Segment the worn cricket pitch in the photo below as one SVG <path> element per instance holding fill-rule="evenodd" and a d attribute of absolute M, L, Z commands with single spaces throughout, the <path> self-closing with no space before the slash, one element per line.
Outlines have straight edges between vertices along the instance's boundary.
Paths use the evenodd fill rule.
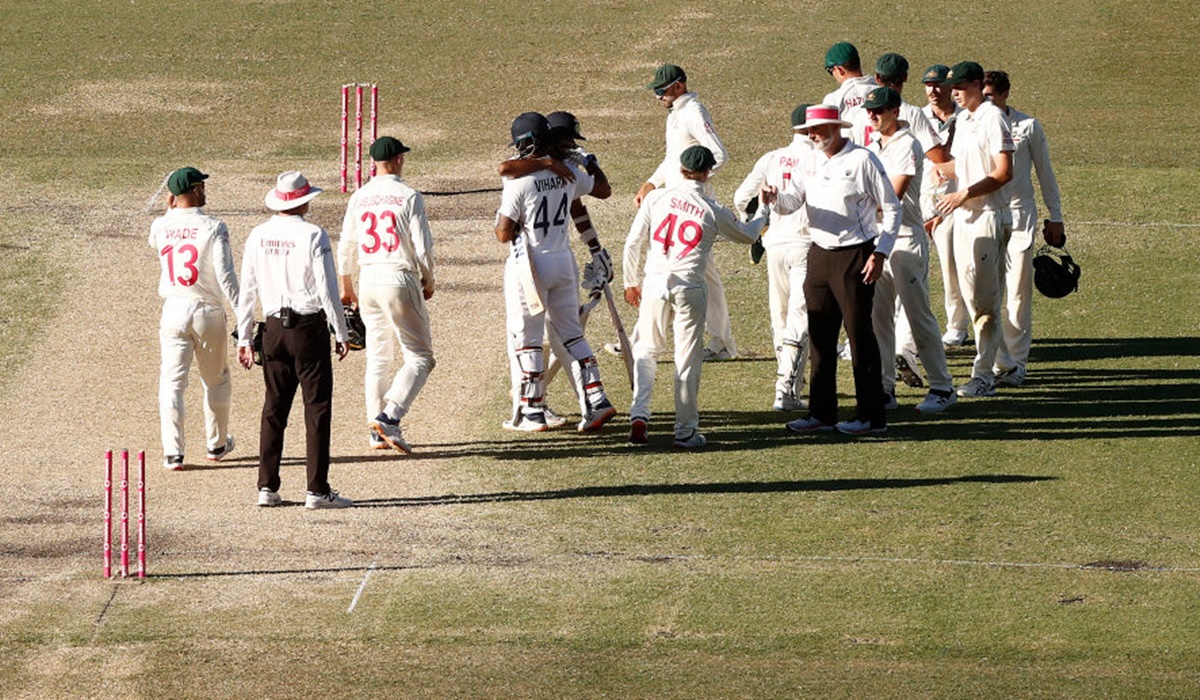
<path fill-rule="evenodd" d="M 13 2 L 0 10 L 6 29 L 0 97 L 0 547 L 0 697 L 291 697 L 317 694 L 404 697 L 1193 697 L 1200 686 L 1197 515 L 1200 510 L 1200 306 L 1195 303 L 1199 131 L 1184 116 L 1200 80 L 1186 68 L 1200 25 L 1188 2 L 970 4 L 952 9 L 916 4 L 888 13 L 873 3 L 773 2 L 745 5 L 600 2 L 543 6 L 433 2 L 391 7 L 227 1 L 178 6 Z M 670 451 L 670 363 L 661 364 L 649 450 L 626 446 L 622 416 L 600 435 L 511 435 L 498 428 L 508 403 L 501 286 L 503 250 L 491 233 L 509 120 L 523 110 L 573 110 L 614 183 L 615 197 L 592 207 L 602 238 L 617 259 L 636 189 L 660 156 L 663 113 L 640 87 L 661 61 L 685 65 L 733 156 L 715 186 L 725 201 L 759 155 L 786 142 L 789 110 L 833 90 L 819 60 L 829 42 L 853 39 L 867 59 L 899 49 L 915 67 L 971 57 L 1014 74 L 1013 104 L 1047 123 L 1074 253 L 1084 266 L 1081 292 L 1057 303 L 1038 297 L 1030 386 L 959 406 L 933 421 L 912 415 L 921 392 L 905 388 L 885 439 L 795 439 L 769 409 L 773 377 L 763 271 L 731 244 L 717 246 L 744 361 L 705 366 L 700 409 L 710 448 L 695 455 Z M 254 507 L 261 375 L 235 369 L 232 424 L 239 446 L 229 462 L 204 464 L 198 375 L 188 389 L 188 470 L 162 470 L 157 418 L 157 265 L 148 246 L 146 205 L 169 169 L 190 163 L 211 174 L 208 209 L 229 223 L 238 260 L 248 231 L 266 217 L 261 198 L 281 170 L 299 168 L 325 190 L 309 217 L 336 234 L 346 197 L 337 191 L 337 86 L 355 79 L 380 84 L 380 130 L 412 145 L 405 178 L 427 193 L 437 253 L 437 292 L 430 305 L 438 365 L 404 425 L 414 456 L 367 451 L 360 353 L 336 366 L 332 484 L 358 503 L 351 511 L 304 511 L 302 410 L 294 407 L 283 471 L 285 508 Z M 108 448 L 147 450 L 151 579 L 107 582 L 100 578 L 101 456 Z M 600 356 L 617 407 L 630 401 L 619 360 Z M 588 337 L 596 347 L 612 338 L 605 314 L 594 314 Z M 970 35 L 953 31 L 970 17 L 990 28 Z M 956 354 L 950 368 L 962 379 L 971 358 Z M 564 412 L 572 402 L 561 385 L 550 398 Z M 379 52 L 352 57 L 351 38 Z"/>

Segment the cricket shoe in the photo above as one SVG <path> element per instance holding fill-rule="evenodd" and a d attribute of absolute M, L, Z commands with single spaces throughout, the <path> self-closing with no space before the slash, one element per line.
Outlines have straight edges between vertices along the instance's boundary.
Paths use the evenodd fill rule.
<path fill-rule="evenodd" d="M 388 418 L 386 414 L 380 412 L 370 424 L 372 431 L 394 449 L 405 454 L 412 454 L 412 448 L 403 438 L 399 422 Z"/>
<path fill-rule="evenodd" d="M 644 445 L 648 444 L 648 424 L 646 419 L 638 417 L 631 420 L 631 425 L 629 443 L 636 445 Z"/>
<path fill-rule="evenodd" d="M 882 402 L 884 410 L 893 410 L 899 407 L 898 399 L 893 391 L 884 391 L 882 395 Z"/>
<path fill-rule="evenodd" d="M 853 359 L 850 345 L 848 341 L 844 341 L 837 345 L 837 353 L 839 358 L 843 360 L 850 361 Z"/>
<path fill-rule="evenodd" d="M 548 429 L 555 429 L 561 427 L 567 423 L 567 419 L 555 412 L 547 405 L 543 409 L 544 419 Z"/>
<path fill-rule="evenodd" d="M 915 353 L 908 349 L 903 349 L 896 355 L 895 362 L 896 369 L 901 379 L 907 386 L 915 388 L 920 388 L 925 386 L 925 380 Z"/>
<path fill-rule="evenodd" d="M 967 343 L 967 331 L 951 329 L 946 331 L 942 337 L 943 346 L 948 349 L 961 347 Z"/>
<path fill-rule="evenodd" d="M 1019 366 L 995 372 L 995 385 L 1014 388 L 1018 388 L 1022 386 L 1025 380 L 1026 374 L 1025 368 Z"/>
<path fill-rule="evenodd" d="M 502 423 L 502 427 L 507 430 L 522 432 L 542 432 L 549 429 L 543 411 L 535 411 L 528 413 L 522 413 L 514 420 L 506 420 Z"/>
<path fill-rule="evenodd" d="M 164 458 L 163 468 L 174 471 L 181 471 L 184 467 L 184 459 L 183 455 L 169 455 Z"/>
<path fill-rule="evenodd" d="M 339 495 L 336 491 L 331 490 L 325 494 L 315 494 L 309 491 L 306 496 L 305 509 L 336 509 L 352 507 L 353 503 L 351 499 Z"/>
<path fill-rule="evenodd" d="M 839 422 L 836 426 L 836 430 L 844 434 L 855 436 L 861 435 L 882 434 L 887 430 L 886 425 L 874 425 L 868 421 L 856 419 Z"/>
<path fill-rule="evenodd" d="M 719 351 L 715 351 L 705 346 L 702 353 L 702 361 L 707 362 L 716 362 L 732 360 L 735 356 L 727 349 L 723 349 Z"/>
<path fill-rule="evenodd" d="M 618 343 L 605 343 L 603 347 L 605 351 L 612 355 L 620 357 L 623 353 L 621 345 Z"/>
<path fill-rule="evenodd" d="M 695 449 L 703 447 L 707 442 L 705 436 L 697 430 L 693 430 L 691 434 L 687 437 L 683 438 L 676 437 L 674 441 L 673 446 L 678 449 Z"/>
<path fill-rule="evenodd" d="M 391 449 L 391 446 L 381 437 L 372 430 L 369 433 L 369 448 L 375 450 L 384 450 Z"/>
<path fill-rule="evenodd" d="M 577 428 L 578 432 L 590 432 L 598 429 L 614 417 L 617 412 L 608 400 L 604 399 L 595 407 L 590 409 L 587 414 L 579 424 Z"/>
<path fill-rule="evenodd" d="M 223 446 L 215 449 L 209 449 L 206 458 L 210 461 L 221 461 L 230 455 L 234 449 L 235 445 L 235 440 L 232 435 L 228 435 L 226 442 Z"/>
<path fill-rule="evenodd" d="M 976 397 L 988 397 L 997 395 L 994 384 L 980 377 L 974 377 L 957 389 L 956 392 L 959 397 L 971 398 Z"/>
<path fill-rule="evenodd" d="M 773 406 L 773 410 L 777 412 L 790 412 L 806 410 L 808 406 L 807 401 L 795 397 L 781 392 L 777 392 Z"/>
<path fill-rule="evenodd" d="M 819 432 L 829 432 L 835 430 L 835 424 L 832 422 L 826 422 L 809 415 L 789 422 L 785 425 L 790 431 L 803 434 Z"/>
<path fill-rule="evenodd" d="M 282 499 L 280 495 L 277 491 L 273 491 L 265 487 L 259 490 L 258 495 L 258 506 L 263 507 L 274 507 L 282 504 Z"/>
<path fill-rule="evenodd" d="M 926 414 L 938 413 L 947 409 L 957 401 L 957 395 L 952 391 L 947 391 L 931 390 L 921 402 L 916 407 L 916 411 Z"/>

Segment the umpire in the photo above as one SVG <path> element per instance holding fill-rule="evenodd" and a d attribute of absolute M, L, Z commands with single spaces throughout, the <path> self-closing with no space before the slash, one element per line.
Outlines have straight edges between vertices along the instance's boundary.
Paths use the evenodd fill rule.
<path fill-rule="evenodd" d="M 254 364 L 251 344 L 255 301 L 261 297 L 266 326 L 263 338 L 263 372 L 266 389 L 260 429 L 259 506 L 280 506 L 280 467 L 285 429 L 297 387 L 301 388 L 305 411 L 307 458 L 307 494 L 305 505 L 307 509 L 351 507 L 351 500 L 340 496 L 329 486 L 333 378 L 327 318 L 332 320 L 336 336 L 336 351 L 340 361 L 348 352 L 346 321 L 337 288 L 331 242 L 325 229 L 304 220 L 312 200 L 323 191 L 311 185 L 301 173 L 294 171 L 281 173 L 274 188 L 265 196 L 265 207 L 278 213 L 252 231 L 245 245 L 242 272 L 243 286 L 238 305 L 239 361 L 247 370 Z"/>

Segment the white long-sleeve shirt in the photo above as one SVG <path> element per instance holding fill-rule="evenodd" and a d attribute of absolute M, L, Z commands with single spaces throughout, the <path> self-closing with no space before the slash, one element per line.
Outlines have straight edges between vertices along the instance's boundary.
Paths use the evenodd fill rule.
<path fill-rule="evenodd" d="M 866 115 L 863 105 L 867 95 L 878 85 L 872 76 L 849 77 L 839 85 L 838 89 L 826 95 L 821 104 L 838 107 L 842 120 L 849 122 L 853 125 Z M 842 135 L 858 143 L 855 137 L 855 130 L 853 126 L 842 130 Z"/>
<path fill-rule="evenodd" d="M 842 149 L 832 157 L 813 148 L 801 163 L 801 177 L 790 179 L 790 186 L 779 192 L 775 210 L 787 214 L 806 206 L 813 244 L 829 250 L 875 241 L 876 251 L 885 256 L 891 255 L 901 219 L 901 205 L 878 157 L 847 139 Z M 878 210 L 882 210 L 882 221 L 877 216 Z"/>
<path fill-rule="evenodd" d="M 728 154 L 716 132 L 707 109 L 700 103 L 695 92 L 686 92 L 673 102 L 667 117 L 665 131 L 666 152 L 663 160 L 648 180 L 657 188 L 676 184 L 684 179 L 680 171 L 680 158 L 684 150 L 695 145 L 706 146 L 713 154 L 716 162 L 712 169 L 714 175 L 728 159 Z"/>
<path fill-rule="evenodd" d="M 327 231 L 298 215 L 276 214 L 266 222 L 254 228 L 246 242 L 241 275 L 242 287 L 237 312 L 239 346 L 250 346 L 252 338 L 255 303 L 261 298 L 264 316 L 278 316 L 281 308 L 287 306 L 300 315 L 315 314 L 324 309 L 329 322 L 334 326 L 336 341 L 347 342 L 347 330 L 344 311 L 338 292 L 332 247 Z"/>
<path fill-rule="evenodd" d="M 1011 123 L 1014 148 L 1013 161 L 1013 178 L 1006 186 L 1014 219 L 1014 230 L 1029 228 L 1030 219 L 1036 226 L 1037 210 L 1031 171 L 1036 170 L 1043 201 L 1048 211 L 1048 218 L 1055 222 L 1063 222 L 1059 189 L 1051 164 L 1048 142 L 1043 128 L 1039 120 L 1008 106 L 1006 111 Z"/>
<path fill-rule="evenodd" d="M 158 292 L 163 299 L 189 299 L 223 307 L 223 297 L 236 309 L 239 298 L 239 284 L 234 267 L 227 225 L 219 219 L 208 215 L 201 208 L 172 208 L 152 223 L 148 243 L 159 255 L 161 270 Z"/>
<path fill-rule="evenodd" d="M 768 152 L 759 159 L 734 194 L 734 206 L 739 215 L 744 213 L 749 202 L 758 197 L 763 187 L 768 184 L 781 190 L 786 189 L 786 181 L 799 176 L 799 169 L 802 158 L 812 150 L 811 143 L 804 134 L 795 134 L 792 141 L 788 146 Z M 772 213 L 769 228 L 763 235 L 763 247 L 770 248 L 792 244 L 804 244 L 810 241 L 806 208 L 802 207 L 789 214 Z"/>
<path fill-rule="evenodd" d="M 636 214 L 625 243 L 623 259 L 623 282 L 625 287 L 639 287 L 643 280 L 642 252 L 649 243 L 643 276 L 649 285 L 652 280 L 658 289 L 643 290 L 643 294 L 665 293 L 667 289 L 679 286 L 699 286 L 705 284 L 705 271 L 715 239 L 719 235 L 744 244 L 752 243 L 759 235 L 765 219 L 759 218 L 747 224 L 741 223 L 734 212 L 718 203 L 706 194 L 702 183 L 684 178 L 679 184 L 655 190 L 648 194 Z"/>
<path fill-rule="evenodd" d="M 356 265 L 360 270 L 360 284 L 383 286 L 399 286 L 398 273 L 412 273 L 428 285 L 434 281 L 433 241 L 422 195 L 396 175 L 382 174 L 374 177 L 363 187 L 355 191 L 348 202 L 337 250 L 337 267 L 342 275 L 350 275 Z"/>

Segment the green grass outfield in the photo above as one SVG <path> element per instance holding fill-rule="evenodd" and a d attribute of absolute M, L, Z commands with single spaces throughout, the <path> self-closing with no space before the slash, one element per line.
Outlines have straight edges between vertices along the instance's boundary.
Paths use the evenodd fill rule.
<path fill-rule="evenodd" d="M 62 458 L 0 470 L 6 502 L 61 503 L 63 511 L 0 512 L 0 696 L 292 697 L 296 696 L 717 698 L 876 697 L 1196 697 L 1200 692 L 1200 336 L 1196 237 L 1200 230 L 1200 131 L 1194 122 L 1200 18 L 1192 2 L 931 3 L 801 2 L 374 3 L 312 2 L 9 2 L 0 8 L 0 393 L 63 393 L 64 412 L 104 412 L 63 388 L 73 377 L 141 374 L 150 387 L 132 408 L 141 438 L 155 437 L 153 259 L 146 257 L 142 278 L 97 284 L 116 317 L 144 296 L 140 328 L 114 332 L 112 364 L 65 368 L 61 380 L 30 387 L 33 368 L 74 351 L 37 345 L 83 300 L 58 294 L 77 287 L 82 255 L 124 235 L 137 256 L 150 219 L 140 213 L 168 170 L 189 162 L 250 190 L 252 205 L 279 171 L 299 166 L 328 190 L 320 223 L 337 226 L 338 86 L 356 79 L 380 84 L 382 127 L 414 147 L 405 176 L 443 190 L 495 187 L 511 118 L 523 110 L 572 110 L 614 184 L 615 197 L 592 208 L 614 258 L 633 215 L 631 197 L 661 157 L 664 112 L 642 87 L 661 61 L 683 64 L 733 157 L 714 185 L 725 201 L 760 154 L 787 142 L 789 111 L 834 89 L 821 60 L 832 41 L 854 40 L 867 62 L 892 49 L 908 56 L 914 74 L 930 63 L 972 59 L 1013 76 L 1012 105 L 1045 121 L 1063 197 L 1070 250 L 1084 265 L 1080 292 L 1060 301 L 1037 297 L 1029 386 L 989 400 L 964 401 L 934 420 L 911 411 L 921 393 L 905 387 L 885 438 L 793 437 L 770 408 L 773 377 L 764 275 L 736 245 L 718 245 L 737 336 L 747 360 L 704 366 L 702 425 L 712 445 L 693 455 L 669 450 L 670 363 L 661 364 L 650 449 L 624 445 L 623 422 L 600 436 L 513 436 L 497 428 L 507 400 L 503 369 L 453 410 L 479 415 L 473 431 L 419 448 L 432 457 L 403 464 L 365 463 L 379 488 L 348 493 L 364 507 L 322 518 L 236 507 L 231 520 L 200 520 L 201 501 L 244 497 L 253 477 L 238 473 L 240 491 L 197 472 L 154 525 L 153 578 L 142 584 L 106 584 L 97 575 L 99 485 L 82 472 L 96 461 L 65 442 Z M 482 194 L 460 206 L 485 238 L 498 194 Z M 453 316 L 433 316 L 435 338 L 455 325 L 500 324 L 498 316 Z M 617 406 L 629 405 L 618 360 L 601 358 Z M 141 365 L 121 361 L 122 332 L 149 343 Z M 479 267 L 480 295 L 498 295 L 500 264 Z M 438 238 L 444 269 L 464 264 L 457 238 Z M 958 380 L 969 372 L 969 355 L 950 356 Z M 189 427 L 199 423 L 196 385 L 189 390 Z M 62 515 L 69 537 L 55 538 L 46 525 Z M 253 452 L 249 409 L 239 433 Z M 923 105 L 919 85 L 908 85 L 905 98 Z M 435 372 L 429 385 L 463 380 Z"/>

